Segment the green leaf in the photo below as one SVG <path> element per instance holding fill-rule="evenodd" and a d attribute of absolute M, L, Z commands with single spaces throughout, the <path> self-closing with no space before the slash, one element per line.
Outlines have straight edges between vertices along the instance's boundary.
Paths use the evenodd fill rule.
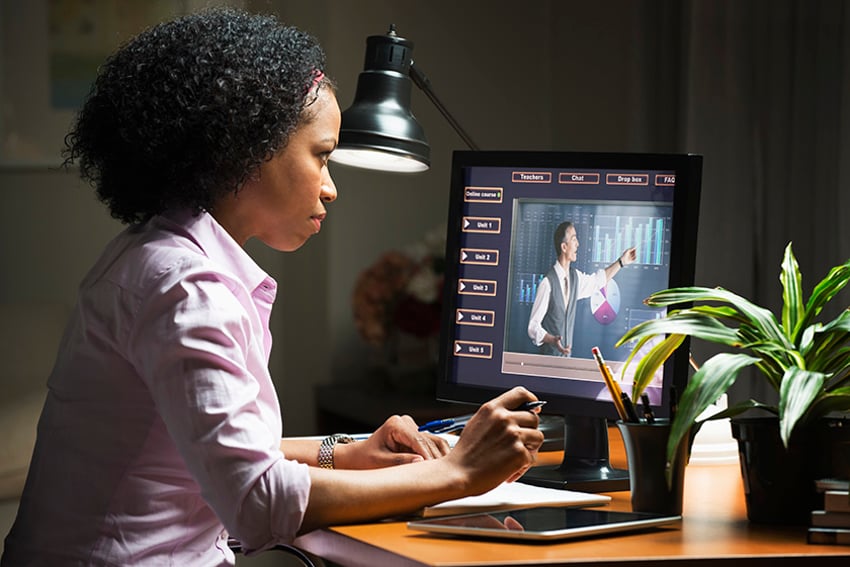
<path fill-rule="evenodd" d="M 818 397 L 809 409 L 809 417 L 812 418 L 822 417 L 832 412 L 850 412 L 850 387 L 841 387 Z"/>
<path fill-rule="evenodd" d="M 816 332 L 823 333 L 838 331 L 850 332 L 850 309 L 844 309 L 838 316 L 828 323 L 821 325 L 819 329 L 816 329 Z"/>
<path fill-rule="evenodd" d="M 690 380 L 681 397 L 676 414 L 671 425 L 671 430 L 667 448 L 667 455 L 668 463 L 672 463 L 678 446 L 687 436 L 692 425 L 703 411 L 725 393 L 735 381 L 741 369 L 756 363 L 760 359 L 744 354 L 738 354 L 720 353 L 706 361 Z"/>
<path fill-rule="evenodd" d="M 810 297 L 805 309 L 805 314 L 798 324 L 801 329 L 809 326 L 819 314 L 824 306 L 850 281 L 850 259 L 843 264 L 833 267 L 824 279 L 816 285 Z"/>
<path fill-rule="evenodd" d="M 721 288 L 686 287 L 659 291 L 653 294 L 644 301 L 647 305 L 660 307 L 684 303 L 691 303 L 700 301 L 717 302 L 728 304 L 736 309 L 742 319 L 755 329 L 764 339 L 779 342 L 787 348 L 794 348 L 777 322 L 775 317 L 770 311 L 755 304 L 734 293 Z"/>
<path fill-rule="evenodd" d="M 844 387 L 850 386 L 850 352 L 846 349 L 842 349 L 842 356 L 835 358 L 835 365 L 838 370 L 828 374 L 829 378 L 825 388 L 825 392 L 832 392 Z M 826 372 L 825 368 L 818 370 Z"/>
<path fill-rule="evenodd" d="M 836 373 L 841 374 L 847 371 L 850 364 L 848 357 L 848 349 L 850 349 L 850 317 L 842 317 L 825 326 L 818 324 L 812 325 L 804 331 L 800 351 L 805 362 L 804 366 L 810 370 L 816 370 L 829 374 Z"/>
<path fill-rule="evenodd" d="M 748 399 L 728 407 L 725 409 L 704 419 L 706 421 L 728 418 L 734 417 L 752 409 L 761 409 L 778 416 L 778 410 L 776 407 L 768 405 L 753 399 Z"/>
<path fill-rule="evenodd" d="M 683 342 L 685 335 L 679 334 L 675 334 L 669 336 L 665 339 L 654 346 L 639 362 L 634 373 L 632 399 L 637 401 L 658 370 Z"/>
<path fill-rule="evenodd" d="M 774 391 L 778 393 L 787 364 L 768 355 L 757 351 L 753 351 L 755 355 L 762 357 L 755 365 L 761 374 Z"/>
<path fill-rule="evenodd" d="M 714 317 L 718 319 L 723 319 L 736 320 L 742 322 L 746 322 L 746 318 L 740 316 L 739 312 L 734 307 L 719 305 L 697 305 L 690 308 L 690 310 Z"/>
<path fill-rule="evenodd" d="M 786 370 L 781 383 L 779 404 L 780 424 L 780 435 L 786 447 L 795 426 L 806 413 L 814 401 L 822 391 L 826 377 L 823 373 L 811 371 L 796 367 L 791 367 Z"/>
<path fill-rule="evenodd" d="M 667 317 L 645 321 L 628 330 L 618 341 L 615 346 L 620 346 L 628 341 L 649 336 L 676 334 L 688 335 L 708 341 L 735 347 L 741 346 L 741 341 L 736 330 L 728 327 L 715 318 L 692 310 L 683 310 L 669 313 Z"/>
<path fill-rule="evenodd" d="M 783 288 L 782 325 L 786 335 L 796 342 L 795 335 L 798 325 L 804 314 L 803 302 L 801 285 L 802 279 L 798 264 L 793 252 L 791 242 L 786 246 L 780 278 Z"/>
<path fill-rule="evenodd" d="M 645 344 L 651 341 L 655 338 L 655 335 L 649 334 L 636 339 L 636 343 L 632 346 L 632 350 L 621 368 L 621 373 L 624 374 L 634 357 L 640 354 Z M 622 338 L 619 342 L 614 345 L 618 347 L 625 342 L 625 338 Z"/>

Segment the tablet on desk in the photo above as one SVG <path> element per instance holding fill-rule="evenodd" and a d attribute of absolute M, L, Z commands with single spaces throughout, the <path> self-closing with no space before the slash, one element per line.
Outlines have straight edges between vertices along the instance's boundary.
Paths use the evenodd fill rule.
<path fill-rule="evenodd" d="M 408 522 L 408 529 L 459 536 L 537 541 L 559 540 L 638 530 L 679 522 L 681 515 L 665 515 L 582 508 L 546 507 L 535 507 L 499 512 L 468 514 L 459 516 L 432 518 Z"/>

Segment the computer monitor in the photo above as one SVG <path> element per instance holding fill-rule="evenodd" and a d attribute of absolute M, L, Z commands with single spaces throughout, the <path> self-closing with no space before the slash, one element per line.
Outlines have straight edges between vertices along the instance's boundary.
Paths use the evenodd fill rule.
<path fill-rule="evenodd" d="M 628 472 L 611 467 L 608 457 L 607 422 L 618 417 L 610 394 L 591 351 L 597 346 L 625 392 L 631 392 L 631 378 L 620 373 L 631 346 L 613 347 L 626 330 L 642 321 L 661 316 L 664 311 L 646 306 L 642 301 L 656 290 L 693 284 L 702 158 L 697 155 L 526 151 L 457 151 L 453 156 L 446 250 L 446 282 L 444 290 L 437 397 L 447 401 L 481 403 L 514 386 L 523 385 L 547 402 L 544 413 L 564 415 L 564 460 L 560 466 L 532 468 L 521 480 L 539 485 L 595 492 L 628 489 Z M 533 305 L 545 286 L 554 291 L 557 229 L 571 226 L 579 243 L 566 273 L 576 293 L 559 299 L 549 292 L 551 306 L 541 303 L 537 312 L 553 312 L 546 325 L 557 324 L 568 354 L 551 354 L 536 344 L 539 331 L 529 328 Z M 688 372 L 688 345 L 684 343 L 646 389 L 655 416 L 668 417 L 671 386 L 683 391 Z M 585 277 L 614 264 L 630 248 L 636 249 L 614 276 Z"/>

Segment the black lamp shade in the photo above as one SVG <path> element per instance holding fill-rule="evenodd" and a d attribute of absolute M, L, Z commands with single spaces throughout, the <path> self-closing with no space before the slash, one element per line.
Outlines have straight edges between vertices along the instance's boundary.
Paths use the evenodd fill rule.
<path fill-rule="evenodd" d="M 412 82 L 409 76 L 413 43 L 397 36 L 392 27 L 387 35 L 367 37 L 367 47 L 364 70 L 359 76 L 354 101 L 350 107 L 342 113 L 342 122 L 337 149 L 332 154 L 332 160 L 339 163 L 372 169 L 401 172 L 417 172 L 427 170 L 430 165 L 430 149 L 423 130 L 410 110 L 411 88 Z"/>

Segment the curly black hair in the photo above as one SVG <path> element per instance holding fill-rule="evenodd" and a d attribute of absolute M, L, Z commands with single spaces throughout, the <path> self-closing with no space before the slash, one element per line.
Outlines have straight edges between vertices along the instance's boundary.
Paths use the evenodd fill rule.
<path fill-rule="evenodd" d="M 267 160 L 284 147 L 313 99 L 308 94 L 323 75 L 324 53 L 313 36 L 280 23 L 276 18 L 227 8 L 207 10 L 154 26 L 123 45 L 101 68 L 71 132 L 65 137 L 65 165 L 79 163 L 81 178 L 91 183 L 114 217 L 125 223 L 142 222 L 170 208 L 187 208 L 197 212 L 211 209 L 220 196 L 236 191 Z"/>

